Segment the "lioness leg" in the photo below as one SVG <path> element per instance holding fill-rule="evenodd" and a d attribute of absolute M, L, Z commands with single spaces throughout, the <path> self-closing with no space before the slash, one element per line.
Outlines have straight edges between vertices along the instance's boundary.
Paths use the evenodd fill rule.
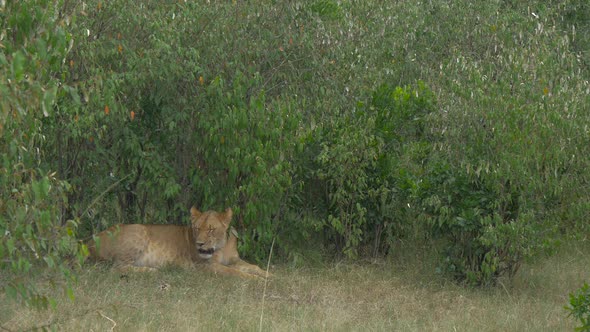
<path fill-rule="evenodd" d="M 248 263 L 242 260 L 239 256 L 237 249 L 237 238 L 233 232 L 230 232 L 227 242 L 225 246 L 219 254 L 213 259 L 216 263 L 220 264 L 232 269 L 251 275 L 253 275 L 264 278 L 271 276 L 271 274 L 263 270 L 257 266 L 253 264 Z"/>
<path fill-rule="evenodd" d="M 240 259 L 232 265 L 229 266 L 232 267 L 240 271 L 250 274 L 259 276 L 263 278 L 269 277 L 272 276 L 271 274 L 257 266 L 258 265 L 250 264 L 248 263 Z"/>
<path fill-rule="evenodd" d="M 262 277 L 258 275 L 245 272 L 238 269 L 231 265 L 229 266 L 214 262 L 208 264 L 208 268 L 212 271 L 217 274 L 236 276 L 244 278 L 253 279 L 262 279 Z"/>

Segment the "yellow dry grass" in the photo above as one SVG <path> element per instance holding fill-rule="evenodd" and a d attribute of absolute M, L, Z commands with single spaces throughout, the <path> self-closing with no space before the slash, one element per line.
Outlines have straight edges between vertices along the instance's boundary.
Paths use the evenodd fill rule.
<path fill-rule="evenodd" d="M 514 280 L 504 282 L 496 288 L 475 289 L 458 286 L 432 273 L 432 259 L 413 254 L 399 255 L 386 262 L 359 264 L 334 264 L 325 267 L 292 269 L 285 267 L 276 267 L 272 272 L 276 275 L 267 286 L 262 331 L 561 331 L 572 331 L 576 324 L 563 308 L 567 303 L 567 295 L 590 277 L 590 247 L 576 245 L 537 263 L 525 265 Z M 264 283 L 212 275 L 205 272 L 170 269 L 153 273 L 133 273 L 125 277 L 103 266 L 88 267 L 81 275 L 75 289 L 76 301 L 71 301 L 59 296 L 57 309 L 39 312 L 0 298 L 0 325 L 5 330 L 26 330 L 37 327 L 50 326 L 62 331 L 254 331 L 259 330 Z"/>

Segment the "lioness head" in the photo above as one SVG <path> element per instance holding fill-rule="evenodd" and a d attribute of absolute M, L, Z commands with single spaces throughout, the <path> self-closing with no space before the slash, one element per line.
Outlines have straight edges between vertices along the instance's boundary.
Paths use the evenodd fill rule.
<path fill-rule="evenodd" d="M 192 207 L 190 211 L 193 231 L 196 241 L 196 246 L 200 257 L 206 259 L 210 259 L 217 250 L 224 248 L 226 241 L 226 235 L 233 213 L 230 208 L 226 209 L 222 214 L 214 211 L 209 211 L 202 213 L 196 208 Z"/>

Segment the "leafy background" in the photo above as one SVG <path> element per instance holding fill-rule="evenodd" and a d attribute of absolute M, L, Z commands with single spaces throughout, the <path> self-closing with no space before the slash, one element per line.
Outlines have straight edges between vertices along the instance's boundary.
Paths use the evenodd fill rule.
<path fill-rule="evenodd" d="M 44 307 L 52 300 L 36 292 L 27 275 L 36 266 L 60 272 L 54 281 L 65 288 L 88 251 L 80 240 L 115 223 L 186 223 L 190 206 L 220 210 L 232 206 L 241 236 L 240 253 L 248 259 L 264 262 L 274 240 L 279 260 L 298 266 L 306 260 L 321 260 L 333 257 L 356 259 L 384 256 L 404 243 L 431 243 L 440 257 L 439 271 L 453 279 L 473 285 L 494 285 L 500 277 L 514 275 L 524 261 L 553 250 L 561 242 L 588 237 L 590 129 L 589 8 L 585 1 L 432 1 L 423 3 L 356 1 L 266 2 L 114 1 L 29 0 L 0 2 L 0 145 L 3 155 L 0 170 L 0 266 L 12 272 L 2 288 L 14 296 Z"/>

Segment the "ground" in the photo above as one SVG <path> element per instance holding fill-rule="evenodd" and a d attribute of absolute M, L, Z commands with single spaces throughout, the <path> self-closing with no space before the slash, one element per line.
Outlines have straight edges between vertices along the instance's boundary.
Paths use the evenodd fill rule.
<path fill-rule="evenodd" d="M 212 275 L 204 271 L 190 271 L 170 269 L 152 273 L 134 273 L 123 276 L 103 265 L 87 267 L 75 287 L 75 302 L 59 297 L 57 310 L 38 312 L 0 298 L 0 325 L 5 330 L 25 330 L 50 324 L 61 331 L 215 331 L 246 331 L 259 330 L 262 317 L 262 331 L 349 331 L 354 330 L 383 331 L 572 331 L 577 322 L 568 316 L 564 307 L 567 303 L 568 293 L 580 287 L 583 281 L 590 278 L 590 246 L 583 244 L 566 247 L 553 256 L 540 259 L 538 263 L 526 264 L 512 281 L 505 280 L 495 288 L 477 289 L 457 285 L 433 273 L 428 258 L 406 254 L 379 261 L 360 264 L 341 263 L 311 268 L 293 268 L 276 265 L 273 270 L 275 277 L 265 286 L 264 282 Z"/>

